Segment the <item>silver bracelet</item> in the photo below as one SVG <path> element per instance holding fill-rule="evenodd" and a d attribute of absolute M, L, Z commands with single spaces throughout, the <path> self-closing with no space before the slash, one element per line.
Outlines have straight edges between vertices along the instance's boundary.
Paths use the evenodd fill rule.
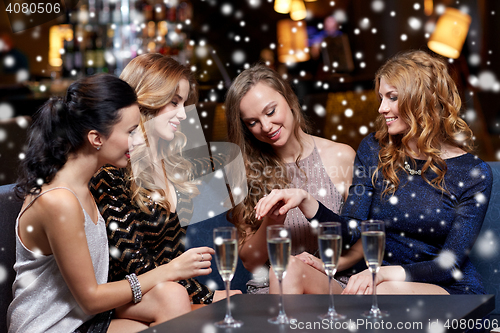
<path fill-rule="evenodd" d="M 127 279 L 131 287 L 133 296 L 133 303 L 137 303 L 141 302 L 142 298 L 142 293 L 140 284 L 138 279 L 135 273 L 133 273 L 129 275 L 126 275 L 126 279 Z"/>

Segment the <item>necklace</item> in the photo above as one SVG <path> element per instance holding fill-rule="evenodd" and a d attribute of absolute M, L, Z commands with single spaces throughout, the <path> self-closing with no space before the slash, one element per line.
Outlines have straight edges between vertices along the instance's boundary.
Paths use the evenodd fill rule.
<path fill-rule="evenodd" d="M 412 169 L 407 161 L 404 161 L 404 167 L 411 175 L 415 175 L 416 174 L 421 175 L 422 170 L 416 170 Z"/>

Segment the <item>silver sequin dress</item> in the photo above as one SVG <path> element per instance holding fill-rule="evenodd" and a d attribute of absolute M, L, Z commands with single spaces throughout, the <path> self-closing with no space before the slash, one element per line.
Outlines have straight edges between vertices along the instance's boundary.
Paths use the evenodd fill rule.
<path fill-rule="evenodd" d="M 312 153 L 308 157 L 301 159 L 298 163 L 299 168 L 295 162 L 287 164 L 287 169 L 288 175 L 291 180 L 290 188 L 300 188 L 305 190 L 324 205 L 333 211 L 339 213 L 343 204 L 343 198 L 331 180 L 323 164 L 315 143 Z M 298 207 L 288 211 L 284 224 L 291 230 L 292 244 L 292 255 L 297 255 L 305 251 L 316 255 L 318 248 L 317 236 L 313 232 L 311 224 L 302 213 Z M 261 269 L 247 284 L 247 292 L 254 294 L 264 294 L 269 292 L 268 269 Z M 341 286 L 346 287 L 344 282 Z"/>
<path fill-rule="evenodd" d="M 291 188 L 301 188 L 310 194 L 317 200 L 334 212 L 338 213 L 342 207 L 343 201 L 343 197 L 336 188 L 326 171 L 316 146 L 316 144 L 311 154 L 298 162 L 299 167 L 294 163 L 287 163 L 287 170 L 288 174 L 291 179 Z M 288 212 L 284 224 L 290 229 L 292 238 L 292 255 L 297 255 L 305 251 L 315 255 L 318 248 L 317 238 L 313 233 L 310 222 L 308 221 L 299 208 L 294 208 Z"/>

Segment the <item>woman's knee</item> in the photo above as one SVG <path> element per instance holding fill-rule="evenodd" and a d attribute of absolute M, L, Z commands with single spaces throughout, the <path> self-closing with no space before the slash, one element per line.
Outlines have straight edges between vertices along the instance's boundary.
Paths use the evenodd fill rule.
<path fill-rule="evenodd" d="M 291 257 L 287 269 L 287 278 L 291 280 L 295 280 L 297 279 L 304 278 L 305 271 L 304 266 L 305 268 L 305 265 L 301 260 L 294 257 Z"/>
<path fill-rule="evenodd" d="M 185 287 L 176 282 L 165 282 L 155 286 L 154 288 L 149 291 L 149 293 L 153 293 L 151 295 L 159 305 L 164 305 L 171 306 L 175 303 L 175 307 L 185 307 L 186 309 L 190 309 L 190 301 L 189 296 Z"/>

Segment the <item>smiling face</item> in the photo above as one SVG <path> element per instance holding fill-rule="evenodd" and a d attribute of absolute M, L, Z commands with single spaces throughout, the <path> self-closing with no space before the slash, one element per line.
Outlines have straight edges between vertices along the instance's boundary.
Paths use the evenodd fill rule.
<path fill-rule="evenodd" d="M 154 123 L 153 131 L 153 135 L 166 141 L 170 141 L 174 139 L 174 136 L 181 121 L 187 118 L 184 107 L 187 100 L 190 89 L 189 82 L 185 79 L 181 79 L 178 86 L 178 90 L 171 101 L 161 109 L 153 119 Z"/>
<path fill-rule="evenodd" d="M 380 80 L 379 89 L 379 95 L 381 102 L 378 112 L 385 117 L 386 124 L 388 127 L 388 133 L 391 135 L 395 135 L 404 133 L 409 127 L 400 117 L 398 103 L 398 93 L 397 89 L 393 86 L 387 83 L 383 76 Z"/>
<path fill-rule="evenodd" d="M 240 114 L 241 118 L 247 127 L 257 140 L 267 143 L 275 147 L 279 147 L 285 145 L 292 134 L 294 121 L 291 109 L 283 96 L 275 90 L 263 83 L 258 83 L 251 88 L 241 100 L 240 105 Z"/>
<path fill-rule="evenodd" d="M 121 118 L 119 122 L 113 126 L 110 136 L 105 138 L 100 151 L 105 160 L 103 164 L 110 164 L 120 168 L 126 167 L 130 157 L 129 150 L 129 140 L 140 121 L 140 112 L 137 104 L 133 104 L 133 105 L 120 110 L 120 114 Z"/>

